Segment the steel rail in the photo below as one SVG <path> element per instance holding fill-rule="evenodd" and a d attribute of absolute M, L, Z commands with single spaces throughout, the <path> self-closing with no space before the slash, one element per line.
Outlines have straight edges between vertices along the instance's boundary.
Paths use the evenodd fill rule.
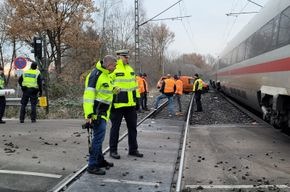
<path fill-rule="evenodd" d="M 85 164 L 77 171 L 72 175 L 70 175 L 63 179 L 60 183 L 56 185 L 53 189 L 49 190 L 49 192 L 58 192 L 65 191 L 67 188 L 69 186 L 77 179 L 86 171 L 88 165 L 86 164 Z M 151 112 L 142 119 L 137 123 L 137 127 L 143 123 L 141 122 L 143 122 L 150 117 L 157 114 L 158 113 L 168 104 L 168 101 L 166 101 L 162 103 L 158 108 Z M 119 138 L 118 142 L 122 141 L 128 134 L 128 132 L 126 132 L 120 137 Z M 103 150 L 103 153 L 104 155 L 109 151 L 110 147 L 108 146 L 107 148 Z"/>
<path fill-rule="evenodd" d="M 189 108 L 188 109 L 187 117 L 185 127 L 184 135 L 183 139 L 181 155 L 180 160 L 178 172 L 178 175 L 176 185 L 176 192 L 180 192 L 181 188 L 182 177 L 183 173 L 184 162 L 185 154 L 186 144 L 188 129 L 192 113 L 192 108 L 194 99 L 194 95 L 192 95 Z"/>
<path fill-rule="evenodd" d="M 221 92 L 218 92 L 223 98 L 236 107 L 244 113 L 246 114 L 257 122 L 261 124 L 262 124 L 273 127 L 274 128 L 273 126 L 259 117 L 252 112 L 247 109 L 240 104 L 236 102 L 236 101 L 232 99 L 228 96 Z"/>

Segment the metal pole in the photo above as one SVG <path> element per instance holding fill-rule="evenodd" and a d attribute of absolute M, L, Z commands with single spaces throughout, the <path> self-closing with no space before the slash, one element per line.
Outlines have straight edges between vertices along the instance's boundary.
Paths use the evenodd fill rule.
<path fill-rule="evenodd" d="M 43 53 L 44 57 L 43 60 L 44 64 L 43 69 L 44 75 L 43 79 L 44 77 L 44 89 L 45 95 L 47 99 L 46 114 L 50 113 L 49 112 L 49 108 L 48 91 L 48 64 L 47 51 L 47 47 L 46 36 L 44 33 L 43 38 L 43 45 L 44 55 Z"/>
<path fill-rule="evenodd" d="M 135 71 L 141 72 L 142 71 L 142 67 L 140 61 L 140 57 L 139 40 L 140 40 L 139 37 L 140 33 L 139 35 L 139 4 L 138 0 L 135 0 Z"/>

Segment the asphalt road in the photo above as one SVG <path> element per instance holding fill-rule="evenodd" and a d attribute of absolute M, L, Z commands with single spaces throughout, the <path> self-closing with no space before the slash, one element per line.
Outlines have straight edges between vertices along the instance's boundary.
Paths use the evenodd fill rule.
<path fill-rule="evenodd" d="M 6 124 L 1 124 L 0 127 L 1 132 L 0 149 L 0 192 L 21 191 L 39 192 L 46 191 L 51 188 L 63 179 L 86 163 L 87 147 L 87 132 L 79 128 L 83 120 L 38 120 L 38 122 L 33 124 L 28 121 L 21 125 L 18 120 L 6 120 Z"/>
<path fill-rule="evenodd" d="M 238 124 L 216 125 L 199 125 L 191 126 L 189 130 L 189 139 L 187 145 L 184 176 L 184 191 L 212 191 L 216 192 L 223 191 L 260 191 L 290 191 L 289 185 L 290 179 L 290 138 L 279 131 L 268 126 L 253 123 L 251 124 Z"/>

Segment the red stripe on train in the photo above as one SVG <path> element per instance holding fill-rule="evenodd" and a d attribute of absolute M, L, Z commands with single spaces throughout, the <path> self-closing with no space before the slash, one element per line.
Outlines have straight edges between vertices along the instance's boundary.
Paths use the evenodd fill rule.
<path fill-rule="evenodd" d="M 218 75 L 223 76 L 234 75 L 238 75 L 256 73 L 265 73 L 269 72 L 286 71 L 290 71 L 290 58 L 284 58 L 286 59 L 282 59 L 264 63 L 254 65 L 240 68 L 222 72 L 218 73 Z"/>

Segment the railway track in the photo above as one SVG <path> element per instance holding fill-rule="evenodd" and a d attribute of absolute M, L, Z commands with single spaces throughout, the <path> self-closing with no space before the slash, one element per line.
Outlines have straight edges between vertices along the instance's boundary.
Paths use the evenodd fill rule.
<path fill-rule="evenodd" d="M 75 173 L 67 178 L 66 178 L 60 183 L 57 186 L 50 190 L 50 191 L 55 192 L 67 191 L 69 187 L 70 186 L 85 173 L 87 168 L 87 164 L 85 165 Z M 149 113 L 137 123 L 137 126 L 139 126 L 144 122 L 150 118 L 153 117 L 157 116 L 167 104 L 167 102 L 163 102 L 158 108 L 159 109 L 154 110 Z M 128 133 L 129 132 L 125 132 L 121 137 L 120 135 L 119 142 L 120 142 L 125 138 L 127 137 Z M 105 150 L 104 148 L 103 154 L 105 155 L 108 153 L 109 149 L 109 147 L 108 146 Z M 111 181 L 114 182 L 118 182 L 122 183 L 127 181 L 118 180 L 115 181 Z M 155 184 L 153 183 L 155 187 L 159 186 L 159 184 L 157 181 Z M 142 182 L 139 182 L 135 184 L 142 184 Z"/>
<path fill-rule="evenodd" d="M 290 148 L 290 142 L 289 137 L 235 104 L 211 91 L 203 95 L 202 99 L 204 112 L 198 113 L 188 107 L 195 107 L 190 95 L 184 95 L 183 100 L 183 110 L 190 111 L 182 116 L 169 117 L 164 104 L 159 110 L 146 114 L 138 115 L 143 116 L 138 123 L 138 136 L 139 150 L 144 154 L 144 158 L 136 158 L 128 156 L 125 126 L 122 126 L 124 131 L 119 144 L 120 160 L 111 159 L 107 154 L 109 148 L 104 149 L 106 160 L 114 162 L 115 166 L 109 170 L 105 176 L 87 174 L 85 162 L 87 157 L 86 132 L 79 133 L 78 142 L 83 142 L 78 149 L 68 150 L 73 146 L 64 146 L 59 142 L 48 150 L 45 158 L 38 156 L 39 165 L 48 167 L 50 163 L 44 164 L 43 161 L 48 160 L 50 155 L 60 147 L 59 153 L 65 149 L 73 154 L 61 161 L 54 162 L 57 169 L 66 168 L 61 171 L 56 171 L 51 167 L 47 170 L 39 171 L 45 174 L 52 173 L 59 178 L 50 178 L 50 185 L 46 184 L 49 180 L 40 182 L 37 175 L 31 176 L 34 180 L 27 180 L 26 176 L 21 177 L 32 186 L 37 185 L 41 187 L 26 187 L 23 181 L 23 190 L 20 187 L 21 183 L 11 184 L 20 186 L 1 191 L 46 191 L 55 192 L 61 191 L 72 192 L 89 191 L 115 192 L 129 191 L 180 192 L 203 191 L 207 192 L 232 191 L 242 191 L 246 192 L 263 191 L 290 191 L 288 183 L 290 179 L 290 156 L 288 152 Z M 54 144 L 53 137 L 49 138 L 44 137 L 35 126 L 43 126 L 42 121 L 38 124 L 25 128 L 26 131 L 38 136 L 42 143 Z M 84 157 L 74 160 L 80 164 L 71 163 L 69 159 L 77 155 L 79 149 Z M 79 169 L 68 168 L 65 164 L 78 165 Z M 25 171 L 36 172 L 37 167 L 32 168 L 26 167 Z M 50 126 L 56 127 L 60 126 L 50 121 Z M 5 167 L 9 167 L 7 163 L 2 164 L 2 171 Z M 0 171 L 0 176 L 7 174 Z M 15 179 L 19 180 L 19 176 L 15 175 Z M 19 146 L 16 152 L 23 147 Z M 75 143 L 72 139 L 69 143 Z M 5 180 L 1 179 L 0 184 Z M 47 132 L 51 134 L 47 127 Z M 23 161 L 22 157 L 18 160 Z"/>

